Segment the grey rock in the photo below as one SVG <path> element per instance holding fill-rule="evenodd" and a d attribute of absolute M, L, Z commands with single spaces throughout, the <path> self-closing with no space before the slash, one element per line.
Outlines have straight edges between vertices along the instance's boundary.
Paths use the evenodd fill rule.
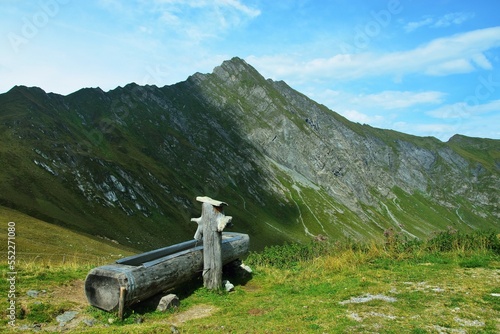
<path fill-rule="evenodd" d="M 234 291 L 235 286 L 228 280 L 224 280 L 222 283 L 225 290 L 228 292 Z"/>
<path fill-rule="evenodd" d="M 40 292 L 36 290 L 28 290 L 27 293 L 28 296 L 34 298 L 38 297 L 38 296 Z"/>
<path fill-rule="evenodd" d="M 168 294 L 160 299 L 160 301 L 157 307 L 157 311 L 164 312 L 168 310 L 169 309 L 179 307 L 180 303 L 179 298 L 174 294 Z"/>
<path fill-rule="evenodd" d="M 83 319 L 82 322 L 89 327 L 91 327 L 95 325 L 96 323 L 96 319 L 92 318 L 85 318 L 87 319 Z"/>
<path fill-rule="evenodd" d="M 366 294 L 358 297 L 353 297 L 348 300 L 342 301 L 338 303 L 342 305 L 354 303 L 354 304 L 363 303 L 369 302 L 375 300 L 379 300 L 389 302 L 391 303 L 397 301 L 397 299 L 393 297 L 386 296 L 381 294 L 374 295 L 370 294 Z"/>
<path fill-rule="evenodd" d="M 57 316 L 56 319 L 61 327 L 65 326 L 66 324 L 67 323 L 74 319 L 78 313 L 77 311 L 67 311 L 62 314 Z"/>

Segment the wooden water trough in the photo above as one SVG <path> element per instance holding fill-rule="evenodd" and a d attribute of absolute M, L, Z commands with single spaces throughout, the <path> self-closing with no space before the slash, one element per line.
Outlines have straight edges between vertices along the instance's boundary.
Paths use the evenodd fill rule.
<path fill-rule="evenodd" d="M 95 268 L 88 273 L 85 283 L 85 291 L 88 302 L 94 306 L 107 311 L 115 311 L 127 306 L 137 303 L 168 289 L 175 287 L 192 278 L 202 274 L 204 262 L 203 251 L 203 244 L 201 240 L 191 240 L 163 248 L 117 260 L 115 263 Z M 249 251 L 249 235 L 240 233 L 223 232 L 221 249 L 222 261 L 224 265 L 241 258 Z"/>

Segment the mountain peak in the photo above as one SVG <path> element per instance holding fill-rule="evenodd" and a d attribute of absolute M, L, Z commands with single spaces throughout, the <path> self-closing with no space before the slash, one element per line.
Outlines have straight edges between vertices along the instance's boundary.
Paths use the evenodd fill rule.
<path fill-rule="evenodd" d="M 227 64 L 232 64 L 237 65 L 237 64 L 246 66 L 250 66 L 251 67 L 245 60 L 239 57 L 236 56 L 228 60 L 223 61 L 222 65 Z"/>
<path fill-rule="evenodd" d="M 16 85 L 7 92 L 9 93 L 20 92 L 24 93 L 41 94 L 46 94 L 46 92 L 42 89 L 36 86 L 32 86 L 30 87 L 22 85 Z"/>
<path fill-rule="evenodd" d="M 250 65 L 244 60 L 238 57 L 233 57 L 232 59 L 224 61 L 221 65 L 214 68 L 213 74 L 225 81 L 257 80 L 258 81 L 265 80 L 263 76 L 254 68 Z"/>

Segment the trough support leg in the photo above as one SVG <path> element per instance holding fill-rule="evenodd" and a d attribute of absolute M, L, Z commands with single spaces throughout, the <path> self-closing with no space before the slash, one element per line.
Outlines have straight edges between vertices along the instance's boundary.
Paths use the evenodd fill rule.
<path fill-rule="evenodd" d="M 204 286 L 208 289 L 221 289 L 222 285 L 222 258 L 221 249 L 222 233 L 217 231 L 217 223 L 215 218 L 219 212 L 219 207 L 214 207 L 208 203 L 203 203 L 202 210 L 202 217 L 207 219 L 204 222 L 203 244 L 204 249 L 203 253 L 204 257 L 204 265 L 203 276 Z"/>
<path fill-rule="evenodd" d="M 232 216 L 225 216 L 222 206 L 227 206 L 227 203 L 217 201 L 207 197 L 197 197 L 198 201 L 202 202 L 202 214 L 199 222 L 203 229 L 203 257 L 204 261 L 203 274 L 204 287 L 213 290 L 218 290 L 222 289 L 222 255 L 221 251 L 222 245 L 222 232 L 226 225 L 231 222 Z"/>
<path fill-rule="evenodd" d="M 124 318 L 124 310 L 126 293 L 127 291 L 125 287 L 120 287 L 119 304 L 118 315 L 118 317 L 122 322 Z"/>

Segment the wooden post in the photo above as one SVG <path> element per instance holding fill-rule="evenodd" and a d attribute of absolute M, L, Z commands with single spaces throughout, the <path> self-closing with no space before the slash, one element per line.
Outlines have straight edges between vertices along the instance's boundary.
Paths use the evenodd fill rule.
<path fill-rule="evenodd" d="M 121 288 L 120 286 L 119 303 L 118 316 L 121 321 L 123 321 L 124 317 L 125 298 L 126 296 L 126 288 L 122 286 Z"/>
<path fill-rule="evenodd" d="M 203 239 L 203 261 L 204 265 L 203 270 L 203 276 L 204 286 L 208 289 L 222 289 L 222 256 L 221 252 L 222 242 L 222 232 L 226 225 L 231 222 L 232 216 L 224 216 L 223 207 L 228 205 L 227 203 L 215 200 L 208 197 L 197 197 L 196 200 L 202 203 L 202 217 L 191 220 L 198 223 L 199 227 L 195 235 L 195 239 L 201 239 L 200 233 Z"/>

